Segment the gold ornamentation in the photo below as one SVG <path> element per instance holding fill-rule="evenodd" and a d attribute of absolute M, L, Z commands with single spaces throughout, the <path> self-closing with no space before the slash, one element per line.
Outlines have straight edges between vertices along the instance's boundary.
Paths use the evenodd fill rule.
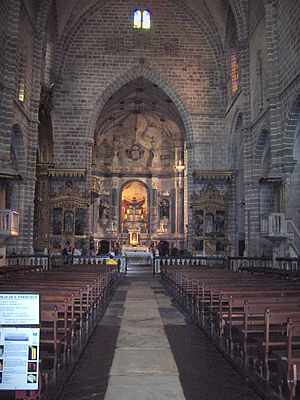
<path fill-rule="evenodd" d="M 222 196 L 219 191 L 215 186 L 211 185 L 202 190 L 199 195 L 194 194 L 192 195 L 193 231 L 193 250 L 195 254 L 201 253 L 203 251 L 204 254 L 223 254 L 226 252 L 228 211 L 228 204 L 226 196 Z M 204 244 L 201 251 L 197 250 L 200 242 Z"/>
<path fill-rule="evenodd" d="M 81 177 L 85 177 L 87 172 L 86 169 L 80 168 L 49 168 L 48 173 L 50 177 Z"/>
<path fill-rule="evenodd" d="M 88 207 L 89 202 L 87 197 L 85 194 L 81 193 L 78 187 L 74 186 L 71 182 L 67 182 L 66 187 L 62 187 L 59 192 L 58 194 L 51 194 L 51 204 L 55 205 L 55 207 L 60 206 L 68 206 L 72 208 L 73 207 L 79 206 L 84 207 Z"/>
<path fill-rule="evenodd" d="M 91 190 L 94 194 L 98 195 L 98 196 L 102 194 L 102 191 L 103 181 L 99 178 L 95 176 L 92 176 L 91 179 Z"/>
<path fill-rule="evenodd" d="M 86 238 L 86 234 L 84 232 L 87 218 L 86 211 L 89 205 L 89 199 L 87 195 L 80 192 L 79 188 L 75 186 L 70 182 L 67 182 L 65 187 L 62 187 L 59 192 L 51 195 L 50 208 L 50 247 L 55 241 L 59 240 L 60 245 L 63 247 L 68 240 L 70 246 L 74 246 L 76 239 Z M 58 208 L 61 208 L 61 234 L 54 234 L 54 209 Z M 81 232 L 76 233 L 76 210 L 83 209 L 84 215 Z"/>
<path fill-rule="evenodd" d="M 231 170 L 196 170 L 193 172 L 193 176 L 194 182 L 200 179 L 223 180 L 230 180 L 232 179 L 233 171 Z"/>

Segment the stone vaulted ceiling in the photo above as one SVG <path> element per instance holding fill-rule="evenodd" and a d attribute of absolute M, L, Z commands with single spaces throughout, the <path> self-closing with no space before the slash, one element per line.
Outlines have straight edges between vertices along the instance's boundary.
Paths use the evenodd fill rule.
<path fill-rule="evenodd" d="M 125 85 L 110 98 L 102 110 L 96 125 L 94 138 L 95 148 L 95 161 L 96 169 L 115 171 L 127 169 L 138 171 L 168 170 L 173 167 L 175 162 L 182 161 L 182 152 L 184 140 L 184 131 L 183 124 L 177 109 L 171 99 L 160 89 L 156 85 L 145 79 L 139 78 Z"/>
<path fill-rule="evenodd" d="M 220 42 L 224 43 L 226 20 L 229 1 L 227 0 L 169 0 L 172 2 L 179 8 L 183 8 L 186 6 L 206 21 L 209 25 L 214 35 L 219 38 Z M 58 36 L 60 39 L 67 34 L 67 32 L 80 17 L 91 7 L 96 3 L 100 3 L 99 0 L 80 0 L 76 1 L 72 0 L 56 0 L 56 6 L 58 22 L 57 24 L 58 30 Z M 105 1 L 105 0 L 101 2 L 105 5 L 109 1 L 113 4 L 112 0 Z"/>

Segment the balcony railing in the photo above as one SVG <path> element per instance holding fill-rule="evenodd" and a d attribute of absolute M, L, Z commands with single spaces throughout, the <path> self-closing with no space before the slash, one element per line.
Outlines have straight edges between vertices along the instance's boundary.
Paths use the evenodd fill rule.
<path fill-rule="evenodd" d="M 0 210 L 0 236 L 8 236 L 6 237 L 14 236 L 18 236 L 19 234 L 19 212 L 14 210 L 6 209 L 4 210 Z"/>
<path fill-rule="evenodd" d="M 266 236 L 273 237 L 287 237 L 287 228 L 286 224 L 285 215 L 284 213 L 272 213 L 270 214 L 261 216 L 261 234 Z"/>

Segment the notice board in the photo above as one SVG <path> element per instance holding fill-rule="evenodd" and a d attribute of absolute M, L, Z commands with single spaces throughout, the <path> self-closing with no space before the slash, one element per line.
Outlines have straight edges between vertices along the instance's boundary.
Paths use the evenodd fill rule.
<path fill-rule="evenodd" d="M 39 374 L 39 348 L 40 330 L 39 326 L 40 322 L 40 300 L 39 293 L 25 292 L 0 292 L 0 390 L 37 390 L 39 386 L 38 378 Z"/>

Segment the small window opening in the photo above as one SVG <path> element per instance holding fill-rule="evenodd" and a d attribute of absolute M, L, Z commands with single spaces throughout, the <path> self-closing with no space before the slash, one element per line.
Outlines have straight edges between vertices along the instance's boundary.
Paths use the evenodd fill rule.
<path fill-rule="evenodd" d="M 140 9 L 136 9 L 134 12 L 133 17 L 133 27 L 136 29 L 150 29 L 151 21 L 151 12 L 148 10 L 144 10 L 142 13 Z"/>
<path fill-rule="evenodd" d="M 23 51 L 21 55 L 20 55 L 18 67 L 18 86 L 17 90 L 18 96 L 19 101 L 24 102 L 25 98 L 25 75 L 26 59 L 25 54 Z"/>
<path fill-rule="evenodd" d="M 238 53 L 235 51 L 233 51 L 231 55 L 231 70 L 232 88 L 232 95 L 234 95 L 239 88 L 239 72 Z"/>

